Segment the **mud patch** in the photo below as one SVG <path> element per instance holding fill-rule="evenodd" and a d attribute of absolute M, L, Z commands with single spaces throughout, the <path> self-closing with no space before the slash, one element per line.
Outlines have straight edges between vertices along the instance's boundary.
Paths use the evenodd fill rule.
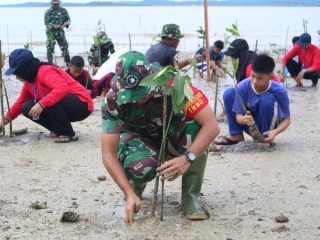
<path fill-rule="evenodd" d="M 33 133 L 28 133 L 20 135 L 15 135 L 11 137 L 9 136 L 0 136 L 0 146 L 17 145 L 21 145 L 33 142 L 36 142 L 44 138 L 45 136 L 46 135 L 42 132 L 37 132 Z"/>
<path fill-rule="evenodd" d="M 237 144 L 233 145 L 226 145 L 228 146 L 218 145 L 220 146 L 214 145 L 210 146 L 209 150 L 210 152 L 221 153 L 242 153 L 261 152 L 273 152 L 275 148 L 275 144 L 269 145 L 269 144 L 253 142 L 254 141 L 242 141 Z"/>

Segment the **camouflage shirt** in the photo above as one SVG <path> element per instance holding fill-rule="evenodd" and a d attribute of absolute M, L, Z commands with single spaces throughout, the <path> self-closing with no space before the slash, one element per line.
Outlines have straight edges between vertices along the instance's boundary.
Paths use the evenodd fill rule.
<path fill-rule="evenodd" d="M 112 42 L 110 38 L 109 41 L 106 43 L 100 46 L 100 50 L 98 45 L 92 44 L 91 49 L 90 47 L 90 52 L 88 56 L 88 61 L 90 65 L 94 65 L 98 67 L 99 67 L 105 62 L 109 59 L 109 53 L 112 54 L 115 52 L 113 43 Z M 100 53 L 101 58 L 101 62 L 99 65 L 99 51 Z"/>
<path fill-rule="evenodd" d="M 163 97 L 161 88 L 158 88 L 139 86 L 133 89 L 127 89 L 123 88 L 121 83 L 114 77 L 111 82 L 111 87 L 106 96 L 105 100 L 102 104 L 102 131 L 108 133 L 119 133 L 122 131 L 128 131 L 136 133 L 149 138 L 155 141 L 161 141 L 162 133 L 163 111 Z M 184 112 L 188 118 L 192 118 L 202 109 L 208 104 L 208 100 L 202 92 L 192 86 L 194 96 L 192 101 L 187 102 Z M 168 99 L 168 115 L 170 114 L 171 108 L 171 96 Z"/>
<path fill-rule="evenodd" d="M 67 27 L 68 27 L 71 21 L 68 13 L 66 9 L 61 7 L 57 8 L 59 9 L 55 9 L 51 8 L 49 9 L 45 12 L 44 23 L 45 21 L 46 31 L 47 33 L 52 32 L 50 33 L 56 34 L 60 31 L 63 31 L 63 29 L 54 29 L 53 26 L 54 25 L 60 24 L 61 25 L 65 23 L 67 23 Z"/>

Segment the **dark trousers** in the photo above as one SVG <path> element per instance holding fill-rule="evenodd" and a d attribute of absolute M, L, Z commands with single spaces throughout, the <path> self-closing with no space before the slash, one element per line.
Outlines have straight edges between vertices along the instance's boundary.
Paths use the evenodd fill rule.
<path fill-rule="evenodd" d="M 34 122 L 39 124 L 47 129 L 52 132 L 56 133 L 58 136 L 63 135 L 73 137 L 75 133 L 70 122 L 74 122 L 83 120 L 89 116 L 91 112 L 88 109 L 87 103 L 81 101 L 77 96 L 72 94 L 68 94 L 56 104 L 53 106 L 45 108 L 41 114 L 38 120 L 33 120 L 29 115 L 30 110 L 35 104 L 34 100 L 30 100 L 24 103 L 22 107 L 22 114 L 26 117 L 30 119 Z"/>
<path fill-rule="evenodd" d="M 286 66 L 289 72 L 292 77 L 296 77 L 301 71 L 301 69 L 302 65 L 291 59 L 287 62 L 287 64 Z M 315 86 L 318 82 L 319 77 L 320 79 L 320 71 L 311 71 L 313 72 L 309 72 L 305 73 L 303 78 L 306 79 L 312 80 L 312 82 Z"/>

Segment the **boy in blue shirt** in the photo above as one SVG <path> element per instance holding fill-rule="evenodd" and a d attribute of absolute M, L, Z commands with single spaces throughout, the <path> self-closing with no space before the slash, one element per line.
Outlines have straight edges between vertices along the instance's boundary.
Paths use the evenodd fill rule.
<path fill-rule="evenodd" d="M 229 136 L 220 136 L 215 142 L 216 145 L 227 145 L 236 144 L 240 141 L 244 141 L 243 131 L 249 134 L 248 127 L 256 124 L 258 128 L 263 135 L 265 143 L 272 143 L 277 135 L 285 130 L 290 125 L 290 115 L 288 94 L 285 88 L 281 85 L 271 80 L 275 64 L 274 60 L 269 56 L 265 54 L 261 54 L 254 59 L 252 65 L 252 76 L 242 81 L 234 88 L 229 88 L 225 90 L 223 98 L 224 100 L 226 115 L 228 120 L 229 132 Z"/>
<path fill-rule="evenodd" d="M 223 67 L 221 65 L 223 59 L 223 55 L 222 51 L 224 47 L 224 42 L 220 40 L 216 40 L 218 41 L 215 41 L 213 46 L 209 48 L 210 58 L 210 62 L 211 66 L 214 70 L 214 71 L 218 73 L 219 68 Z M 206 68 L 205 49 L 203 48 L 199 48 L 195 54 L 196 55 L 200 55 L 204 56 L 202 58 L 197 65 L 197 69 L 200 74 L 206 71 L 207 67 Z"/>

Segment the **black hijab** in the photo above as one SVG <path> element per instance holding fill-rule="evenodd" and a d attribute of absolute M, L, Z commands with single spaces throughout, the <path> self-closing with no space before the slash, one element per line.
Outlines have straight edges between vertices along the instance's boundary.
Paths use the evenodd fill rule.
<path fill-rule="evenodd" d="M 34 83 L 35 81 L 36 76 L 40 67 L 43 65 L 50 65 L 55 66 L 51 64 L 44 62 L 40 62 L 40 60 L 36 58 L 34 58 L 29 61 L 26 62 L 17 69 L 13 74 L 29 82 L 30 83 Z"/>
<path fill-rule="evenodd" d="M 254 52 L 249 50 L 249 46 L 246 40 L 244 39 L 237 39 L 232 42 L 227 50 L 224 54 L 233 58 L 237 58 L 239 59 L 239 63 L 236 74 L 236 79 L 238 83 L 244 79 L 246 78 L 246 69 L 248 65 L 252 63 L 252 60 L 258 55 Z"/>

